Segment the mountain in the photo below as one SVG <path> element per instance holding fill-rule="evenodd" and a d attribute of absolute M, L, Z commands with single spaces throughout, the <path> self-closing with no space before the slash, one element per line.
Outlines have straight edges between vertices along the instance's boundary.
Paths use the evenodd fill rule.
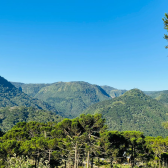
<path fill-rule="evenodd" d="M 124 94 L 127 90 L 121 90 L 105 85 L 103 86 L 101 86 L 106 92 L 108 94 L 113 98 L 118 97 Z"/>
<path fill-rule="evenodd" d="M 165 91 L 151 91 L 153 92 L 145 91 L 144 93 L 157 100 L 160 102 L 161 102 L 165 105 L 168 106 L 168 90 L 163 90 Z"/>
<path fill-rule="evenodd" d="M 111 95 L 110 94 L 110 92 L 113 90 L 118 90 L 115 88 L 110 86 L 104 85 L 100 87 L 105 90 L 107 94 Z"/>
<path fill-rule="evenodd" d="M 27 84 L 16 82 L 11 82 L 15 87 L 19 88 L 19 90 L 23 91 L 23 92 L 32 97 L 33 97 L 44 87 L 51 85 L 52 84 Z"/>
<path fill-rule="evenodd" d="M 91 113 L 89 114 L 101 113 L 106 120 L 106 122 L 110 130 L 117 130 L 122 131 L 131 130 L 135 130 L 144 132 L 145 135 L 154 136 L 159 136 L 159 135 L 163 136 L 168 135 L 168 131 L 164 129 L 161 125 L 161 123 L 168 120 L 168 116 L 165 114 L 168 114 L 168 108 L 166 108 L 163 104 L 156 100 L 146 95 L 141 91 L 137 89 L 133 89 L 129 91 L 128 91 L 119 97 L 94 104 L 84 111 L 84 113 Z"/>
<path fill-rule="evenodd" d="M 58 82 L 42 88 L 41 89 L 34 97 L 42 100 L 50 104 L 50 105 L 55 107 L 64 114 L 65 117 L 72 118 L 79 116 L 82 112 L 84 110 L 91 105 L 100 101 L 111 99 L 109 95 L 99 86 L 97 85 L 93 85 L 86 82 Z"/>
<path fill-rule="evenodd" d="M 53 107 L 47 103 L 42 101 L 35 98 L 33 98 L 22 92 L 21 89 L 16 88 L 13 84 L 9 82 L 4 78 L 0 76 L 0 107 L 8 107 L 19 106 L 32 107 L 45 110 L 53 111 L 53 112 L 61 114 Z"/>
<path fill-rule="evenodd" d="M 32 121 L 43 122 L 45 123 L 50 121 L 51 122 L 60 122 L 63 118 L 58 115 L 57 115 L 53 112 L 44 110 L 36 109 L 38 108 L 28 107 L 20 107 L 17 106 L 13 107 L 1 107 L 0 110 L 0 129 L 5 132 L 11 129 L 16 123 L 25 121 L 27 122 Z"/>

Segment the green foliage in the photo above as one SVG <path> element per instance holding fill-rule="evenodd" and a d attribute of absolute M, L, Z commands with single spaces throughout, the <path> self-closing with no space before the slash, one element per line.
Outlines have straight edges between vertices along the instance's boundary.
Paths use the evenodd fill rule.
<path fill-rule="evenodd" d="M 168 32 L 168 13 L 165 13 L 165 17 L 163 18 L 164 24 L 164 30 L 165 28 Z M 165 34 L 164 37 L 167 41 L 168 39 L 168 35 Z M 164 47 L 167 48 L 168 48 L 168 44 L 167 46 Z"/>
<path fill-rule="evenodd" d="M 32 165 L 28 157 L 27 158 L 16 156 L 16 154 L 14 154 L 14 157 L 9 157 L 7 160 L 5 167 L 8 168 L 32 168 Z M 44 160 L 45 164 L 45 165 L 43 164 L 43 159 L 41 159 L 39 163 L 39 164 L 38 168 L 50 168 L 50 164 L 49 166 L 47 159 L 45 162 Z"/>
<path fill-rule="evenodd" d="M 97 139 L 94 138 L 100 136 L 100 131 L 105 130 L 104 123 L 104 119 L 102 119 L 100 113 L 95 115 L 81 115 L 81 117 L 73 119 L 65 119 L 57 124 L 49 122 L 50 123 L 28 122 L 19 122 L 1 138 L 0 149 L 0 155 L 3 160 L 6 161 L 8 157 L 13 157 L 15 153 L 20 156 L 27 156 L 35 162 L 36 167 L 39 167 L 39 160 L 43 158 L 44 160 L 48 160 L 51 166 L 58 165 L 63 161 L 59 158 L 67 159 L 72 162 L 74 157 L 75 161 L 75 164 L 78 164 L 81 153 L 84 157 L 85 151 L 92 149 L 92 153 L 94 148 L 93 143 L 97 143 Z M 17 158 L 15 160 L 12 164 L 14 163 L 19 164 L 23 164 L 20 162 L 16 162 Z"/>
<path fill-rule="evenodd" d="M 164 90 L 166 91 L 158 91 L 148 92 L 144 92 L 144 93 L 157 100 L 162 103 L 166 106 L 168 107 L 168 90 Z"/>
<path fill-rule="evenodd" d="M 100 86 L 94 85 L 84 82 L 58 82 L 42 88 L 34 97 L 42 100 L 48 103 L 52 106 L 54 106 L 57 110 L 62 112 L 65 116 L 63 117 L 72 118 L 79 116 L 82 112 L 84 110 L 91 105 L 100 101 L 110 99 L 110 97 Z"/>
<path fill-rule="evenodd" d="M 0 78 L 0 107 L 10 107 L 17 106 L 34 107 L 40 109 L 52 111 L 56 113 L 58 113 L 56 109 L 50 105 L 45 102 L 42 101 L 31 97 L 24 93 L 9 82 L 5 79 L 1 77 Z"/>
<path fill-rule="evenodd" d="M 167 118 L 166 113 L 168 113 L 168 109 L 164 105 L 148 96 L 147 96 L 141 91 L 137 89 L 133 89 L 133 90 L 128 91 L 121 96 L 113 99 L 97 103 L 89 107 L 84 113 L 88 114 L 92 114 L 101 113 L 102 115 L 106 120 L 106 121 L 107 126 L 108 124 L 109 130 L 114 130 L 123 131 L 132 130 L 140 131 L 144 132 L 145 135 L 156 136 L 160 135 L 163 136 L 167 135 L 167 131 L 162 128 L 161 123 L 167 121 Z"/>
<path fill-rule="evenodd" d="M 43 122 L 45 123 L 50 121 L 51 122 L 59 122 L 63 119 L 61 116 L 57 115 L 53 112 L 44 110 L 41 110 L 37 108 L 29 107 L 19 107 L 15 106 L 17 107 L 10 107 L 0 108 L 0 129 L 5 132 L 9 130 L 15 125 L 19 122 L 28 122 L 32 121 Z"/>
<path fill-rule="evenodd" d="M 79 164 L 83 162 L 83 159 L 87 159 L 87 167 L 89 167 L 89 161 L 94 161 L 93 157 L 98 158 L 98 161 L 94 163 L 99 166 L 102 165 L 108 165 L 109 162 L 106 161 L 110 159 L 111 168 L 114 160 L 119 163 L 124 163 L 129 155 L 131 166 L 134 167 L 137 163 L 141 163 L 144 165 L 153 165 L 156 167 L 164 163 L 166 157 L 167 159 L 168 138 L 156 137 L 145 137 L 143 133 L 138 131 L 125 131 L 121 132 L 117 131 L 107 131 L 105 124 L 105 119 L 103 119 L 101 114 L 90 115 L 92 114 L 85 115 L 83 113 L 80 117 L 73 119 L 65 119 L 58 123 L 59 124 L 48 122 L 50 123 L 28 122 L 19 122 L 10 130 L 0 138 L 0 167 L 14 167 L 12 168 L 20 167 L 24 168 L 31 167 L 45 167 L 43 168 L 59 166 L 63 167 L 65 162 L 70 168 L 73 162 L 75 167 L 77 168 Z M 101 157 L 105 158 L 105 161 L 99 161 Z M 142 94 L 139 92 L 133 94 L 137 95 Z"/>

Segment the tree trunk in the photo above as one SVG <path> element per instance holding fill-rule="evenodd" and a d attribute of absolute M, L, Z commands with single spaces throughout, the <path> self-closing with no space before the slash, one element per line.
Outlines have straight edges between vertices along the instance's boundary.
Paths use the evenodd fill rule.
<path fill-rule="evenodd" d="M 111 168 L 113 168 L 113 158 L 111 158 L 110 164 Z"/>
<path fill-rule="evenodd" d="M 50 160 L 51 150 L 49 150 L 49 157 L 48 160 L 50 164 Z"/>
<path fill-rule="evenodd" d="M 160 158 L 159 160 L 159 168 L 160 168 Z"/>
<path fill-rule="evenodd" d="M 132 145 L 132 155 L 131 162 L 132 168 L 135 166 L 134 159 L 134 145 Z"/>
<path fill-rule="evenodd" d="M 76 141 L 75 152 L 75 159 L 74 168 L 77 168 L 77 143 Z"/>
<path fill-rule="evenodd" d="M 37 159 L 35 159 L 35 168 L 37 168 Z"/>
<path fill-rule="evenodd" d="M 78 168 L 79 162 L 79 157 L 77 157 L 77 161 L 76 168 Z"/>
<path fill-rule="evenodd" d="M 65 161 L 65 168 L 66 168 L 66 159 Z"/>
<path fill-rule="evenodd" d="M 70 168 L 70 164 L 69 155 L 68 158 L 68 168 Z"/>
<path fill-rule="evenodd" d="M 37 161 L 37 168 L 39 167 L 39 158 L 40 154 L 38 150 Z"/>
<path fill-rule="evenodd" d="M 93 168 L 93 157 L 92 155 L 91 167 L 92 168 Z"/>
<path fill-rule="evenodd" d="M 90 152 L 88 150 L 87 162 L 87 168 L 89 168 L 89 158 Z"/>

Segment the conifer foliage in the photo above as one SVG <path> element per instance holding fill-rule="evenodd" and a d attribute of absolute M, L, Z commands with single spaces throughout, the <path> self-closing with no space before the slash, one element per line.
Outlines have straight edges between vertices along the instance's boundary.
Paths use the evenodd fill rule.
<path fill-rule="evenodd" d="M 168 32 L 168 13 L 165 13 L 165 17 L 163 18 L 164 24 L 164 30 L 165 28 Z M 168 39 L 168 35 L 165 34 L 164 37 L 167 41 Z M 168 48 L 168 44 L 167 46 L 164 47 L 167 48 Z"/>
<path fill-rule="evenodd" d="M 167 147 L 168 149 L 168 138 L 156 137 L 145 137 L 142 132 L 134 131 L 126 131 L 122 132 L 114 131 L 108 131 L 104 120 L 100 114 L 90 115 L 91 114 L 85 115 L 84 114 L 79 117 L 74 119 L 65 119 L 58 123 L 52 122 L 45 123 L 33 122 L 19 122 L 10 130 L 4 134 L 1 134 L 0 143 L 0 167 L 26 167 L 37 167 L 35 168 L 44 167 L 53 168 L 58 166 L 70 168 L 71 167 L 77 168 L 85 165 L 92 168 L 94 164 L 98 166 L 104 164 L 108 164 L 112 168 L 115 163 L 121 164 L 127 162 L 133 167 L 137 165 L 161 167 L 164 164 L 168 162 Z M 104 158 L 105 162 L 100 161 L 100 158 Z"/>

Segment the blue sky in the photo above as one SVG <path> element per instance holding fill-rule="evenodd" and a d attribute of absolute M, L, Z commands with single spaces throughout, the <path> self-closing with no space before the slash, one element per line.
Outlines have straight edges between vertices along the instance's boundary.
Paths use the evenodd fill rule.
<path fill-rule="evenodd" d="M 168 51 L 164 47 L 168 43 L 163 39 L 163 35 L 167 33 L 163 28 L 163 23 L 162 19 L 168 11 L 168 0 L 98 0 L 94 1 L 90 0 L 49 0 L 45 1 L 31 0 L 8 0 L 0 2 L 0 75 L 11 81 L 27 83 L 51 83 L 61 81 L 67 82 L 72 81 L 85 81 L 93 84 L 104 85 L 108 85 L 120 89 L 127 89 L 138 88 L 142 90 L 168 90 Z"/>

